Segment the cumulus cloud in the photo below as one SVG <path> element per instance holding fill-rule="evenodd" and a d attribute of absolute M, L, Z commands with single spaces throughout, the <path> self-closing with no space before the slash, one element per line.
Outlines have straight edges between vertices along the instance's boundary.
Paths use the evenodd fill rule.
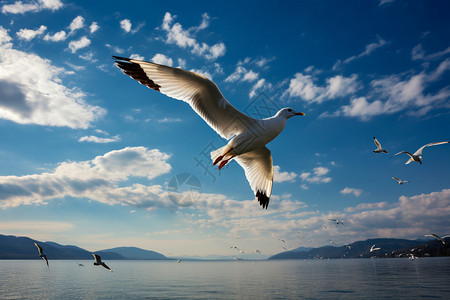
<path fill-rule="evenodd" d="M 313 75 L 300 73 L 296 73 L 294 78 L 290 79 L 288 88 L 283 94 L 293 98 L 299 98 L 304 101 L 313 103 L 315 102 L 320 103 L 327 100 L 344 97 L 355 93 L 360 88 L 360 84 L 358 81 L 358 76 L 355 74 L 349 77 L 345 77 L 341 75 L 337 75 L 326 79 L 326 86 L 320 86 L 315 83 L 316 79 Z"/>
<path fill-rule="evenodd" d="M 29 3 L 24 3 L 21 1 L 17 1 L 12 4 L 6 4 L 2 6 L 2 13 L 17 14 L 24 14 L 28 12 L 38 12 L 44 10 L 50 10 L 54 11 L 59 9 L 63 7 L 63 3 L 59 0 L 38 0 L 37 2 Z"/>
<path fill-rule="evenodd" d="M 44 40 L 46 41 L 50 41 L 57 42 L 66 40 L 67 36 L 65 31 L 59 31 L 52 35 L 48 34 L 48 33 L 44 36 Z"/>
<path fill-rule="evenodd" d="M 41 35 L 46 31 L 47 27 L 43 25 L 41 25 L 38 29 L 34 30 L 30 29 L 21 29 L 17 32 L 17 36 L 21 39 L 28 41 L 29 41 L 35 38 L 36 36 Z"/>
<path fill-rule="evenodd" d="M 132 25 L 130 20 L 128 19 L 124 19 L 120 21 L 120 26 L 124 31 L 128 33 L 129 32 L 131 31 L 131 27 Z"/>
<path fill-rule="evenodd" d="M 299 176 L 302 180 L 303 181 L 315 184 L 332 182 L 331 181 L 332 179 L 333 178 L 325 176 L 329 173 L 330 169 L 323 167 L 319 166 L 319 167 L 314 168 L 312 172 L 302 172 Z"/>
<path fill-rule="evenodd" d="M 274 182 L 294 182 L 298 175 L 294 172 L 281 172 L 281 170 L 280 166 L 275 165 L 274 167 L 273 165 L 274 175 Z"/>
<path fill-rule="evenodd" d="M 34 54 L 24 52 L 14 49 L 7 31 L 0 25 L 0 61 L 3 61 L 0 65 L 0 118 L 23 124 L 34 124 L 48 126 L 64 126 L 72 128 L 88 128 L 92 122 L 105 114 L 105 109 L 87 104 L 84 99 L 85 95 L 81 91 L 74 89 L 70 89 L 64 86 L 59 76 L 65 72 L 64 68 L 59 68 L 52 65 L 49 60 L 44 59 Z"/>
<path fill-rule="evenodd" d="M 80 38 L 80 39 L 69 42 L 69 49 L 74 53 L 80 49 L 84 48 L 90 45 L 91 41 L 85 36 L 84 36 Z"/>
<path fill-rule="evenodd" d="M 158 53 L 152 57 L 152 62 L 159 64 L 170 66 L 174 65 L 173 64 L 173 62 L 172 58 L 168 57 L 163 54 Z"/>
<path fill-rule="evenodd" d="M 148 186 L 141 184 L 125 184 L 128 180 L 134 177 L 145 178 L 149 180 L 169 172 L 172 168 L 167 161 L 170 156 L 156 149 L 148 149 L 144 147 L 128 147 L 123 149 L 112 151 L 88 161 L 72 162 L 64 162 L 50 172 L 38 174 L 19 176 L 0 176 L 0 206 L 4 208 L 22 205 L 31 205 L 42 204 L 54 199 L 61 199 L 68 196 L 79 198 L 85 198 L 112 205 L 117 204 L 148 208 L 155 207 L 163 207 L 167 208 L 172 205 L 166 196 L 166 192 L 158 185 Z"/>
<path fill-rule="evenodd" d="M 357 197 L 360 197 L 358 196 L 362 195 L 363 191 L 364 190 L 360 189 L 346 187 L 344 189 L 340 191 L 340 193 L 345 194 L 352 194 Z"/>
<path fill-rule="evenodd" d="M 144 56 L 142 56 L 138 54 L 131 54 L 130 57 L 132 59 L 143 60 L 145 59 Z"/>
<path fill-rule="evenodd" d="M 163 21 L 161 28 L 167 34 L 165 42 L 168 44 L 175 44 L 182 48 L 189 48 L 191 52 L 197 55 L 213 60 L 225 54 L 226 50 L 224 43 L 217 43 L 211 46 L 205 43 L 199 43 L 194 37 L 196 32 L 202 29 L 206 29 L 210 22 L 205 21 L 207 16 L 205 13 L 202 17 L 202 23 L 198 27 L 194 27 L 187 30 L 183 29 L 182 25 L 178 23 L 174 23 L 174 18 L 177 16 L 173 16 L 167 11 L 164 16 Z M 209 17 L 206 19 L 209 20 Z"/>
<path fill-rule="evenodd" d="M 70 32 L 69 30 L 69 35 L 71 35 L 76 31 L 84 27 L 84 18 L 81 16 L 77 16 L 77 17 L 73 19 L 73 20 L 69 26 Z"/>
<path fill-rule="evenodd" d="M 100 27 L 97 22 L 92 22 L 92 23 L 89 28 L 91 34 L 95 32 L 100 29 Z"/>

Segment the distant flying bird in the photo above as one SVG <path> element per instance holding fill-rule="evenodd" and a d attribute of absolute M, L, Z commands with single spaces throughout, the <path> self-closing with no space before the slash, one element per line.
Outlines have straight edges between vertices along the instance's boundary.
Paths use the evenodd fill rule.
<path fill-rule="evenodd" d="M 284 239 L 279 239 L 281 242 L 286 243 Z"/>
<path fill-rule="evenodd" d="M 375 136 L 373 137 L 374 141 L 374 142 L 377 147 L 378 148 L 372 151 L 375 153 L 388 153 L 388 151 L 384 149 L 382 149 L 381 145 L 378 140 L 377 140 Z"/>
<path fill-rule="evenodd" d="M 40 246 L 35 242 L 34 243 L 37 248 L 39 253 L 39 257 L 41 257 L 46 263 L 49 269 L 49 265 L 48 260 L 46 256 L 43 252 L 43 248 Z"/>
<path fill-rule="evenodd" d="M 85 266 L 81 263 L 78 263 L 78 266 L 83 267 Z"/>
<path fill-rule="evenodd" d="M 93 254 L 95 260 L 94 265 L 97 266 L 102 266 L 112 272 L 112 271 L 105 263 L 101 261 L 101 257 L 99 255 Z"/>
<path fill-rule="evenodd" d="M 258 249 L 254 252 L 257 253 L 261 254 L 260 250 Z"/>
<path fill-rule="evenodd" d="M 437 239 L 437 241 L 441 242 L 444 245 L 446 245 L 445 241 L 442 239 L 448 237 L 449 236 L 445 236 L 441 238 L 438 235 L 434 234 L 426 234 L 423 236 L 428 236 L 433 237 Z"/>
<path fill-rule="evenodd" d="M 182 259 L 179 259 L 178 258 L 177 263 L 181 263 Z"/>
<path fill-rule="evenodd" d="M 226 145 L 211 152 L 212 165 L 218 165 L 219 170 L 234 158 L 244 170 L 249 184 L 262 208 L 267 209 L 272 191 L 273 179 L 273 165 L 271 152 L 265 145 L 271 141 L 282 132 L 288 119 L 294 116 L 304 116 L 304 112 L 297 112 L 291 108 L 283 108 L 272 117 L 261 120 L 252 118 L 234 108 L 224 97 L 215 83 L 201 75 L 189 71 L 134 59 L 114 56 L 117 66 L 127 75 L 150 88 L 173 98 L 187 102 L 196 113 L 213 129 L 223 138 L 230 140 Z"/>
<path fill-rule="evenodd" d="M 393 179 L 397 181 L 399 185 L 403 185 L 404 183 L 408 183 L 408 181 L 404 181 L 399 178 L 395 177 L 390 177 Z"/>
<path fill-rule="evenodd" d="M 371 249 L 370 247 L 370 252 L 376 251 L 382 249 L 380 248 L 376 248 L 375 245 L 372 245 Z"/>
<path fill-rule="evenodd" d="M 286 251 L 288 251 L 288 249 L 287 248 L 283 246 L 282 248 Z"/>
<path fill-rule="evenodd" d="M 408 154 L 406 155 L 410 156 L 409 160 L 404 164 L 408 164 L 413 161 L 420 162 L 418 163 L 422 164 L 422 152 L 425 147 L 438 145 L 450 143 L 450 141 L 442 141 L 444 142 L 440 142 L 430 143 L 425 145 L 420 148 L 413 154 L 407 151 L 403 151 L 399 152 L 392 156 L 395 156 L 402 153 Z"/>
<path fill-rule="evenodd" d="M 344 225 L 343 221 L 336 219 L 329 219 L 327 220 L 333 221 L 337 224 L 336 225 L 340 224 Z"/>

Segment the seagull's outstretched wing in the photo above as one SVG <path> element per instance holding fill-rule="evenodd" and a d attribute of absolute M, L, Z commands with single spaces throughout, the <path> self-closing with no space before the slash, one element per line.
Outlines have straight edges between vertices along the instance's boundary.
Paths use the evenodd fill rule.
<path fill-rule="evenodd" d="M 271 194 L 273 181 L 273 163 L 270 150 L 266 147 L 262 147 L 238 156 L 234 158 L 244 170 L 247 179 L 260 204 L 263 208 L 267 208 Z"/>
<path fill-rule="evenodd" d="M 374 138 L 374 142 L 378 150 L 379 148 L 381 150 L 382 149 L 381 145 L 378 140 L 377 140 L 375 136 L 372 138 Z"/>
<path fill-rule="evenodd" d="M 48 269 L 49 267 L 49 263 L 47 258 L 46 255 L 42 255 L 43 260 L 46 262 Z"/>
<path fill-rule="evenodd" d="M 209 126 L 215 130 L 222 137 L 228 139 L 244 131 L 250 126 L 254 124 L 256 120 L 242 113 L 232 106 L 223 96 L 215 83 L 201 75 L 189 71 L 134 59 L 112 56 L 116 61 L 116 65 L 127 75 L 150 88 L 160 92 L 170 97 L 187 102 L 197 114 L 203 118 Z"/>
<path fill-rule="evenodd" d="M 99 255 L 93 254 L 95 261 L 96 264 L 101 264 L 102 262 L 101 261 L 101 257 Z"/>
<path fill-rule="evenodd" d="M 105 268 L 112 272 L 114 272 L 109 268 L 111 267 L 109 267 L 103 262 L 100 264 Z"/>
<path fill-rule="evenodd" d="M 422 152 L 425 147 L 433 146 L 438 145 L 449 143 L 450 143 L 450 141 L 445 141 L 441 142 L 436 142 L 427 144 L 418 149 L 414 154 L 415 155 L 422 155 Z"/>
<path fill-rule="evenodd" d="M 39 246 L 35 241 L 34 243 L 38 250 L 40 257 L 43 253 L 43 250 L 41 246 Z"/>

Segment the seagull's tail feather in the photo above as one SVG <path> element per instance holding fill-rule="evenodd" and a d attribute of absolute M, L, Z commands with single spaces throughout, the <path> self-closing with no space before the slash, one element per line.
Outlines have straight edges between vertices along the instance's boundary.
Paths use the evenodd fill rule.
<path fill-rule="evenodd" d="M 210 153 L 212 161 L 213 161 L 213 165 L 217 165 L 219 162 L 219 169 L 220 169 L 228 163 L 234 156 L 231 152 L 233 148 L 228 145 L 226 145 L 222 147 L 215 150 Z"/>
<path fill-rule="evenodd" d="M 409 159 L 405 164 L 408 164 L 412 162 L 413 160 L 413 159 L 411 156 Z"/>

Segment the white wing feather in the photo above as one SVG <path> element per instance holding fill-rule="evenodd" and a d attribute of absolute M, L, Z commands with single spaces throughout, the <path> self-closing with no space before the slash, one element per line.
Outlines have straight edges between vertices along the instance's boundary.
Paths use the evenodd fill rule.
<path fill-rule="evenodd" d="M 143 84 L 168 96 L 188 103 L 197 114 L 212 128 L 222 137 L 228 139 L 244 131 L 256 121 L 256 120 L 242 113 L 232 106 L 223 96 L 215 83 L 201 75 L 189 71 L 134 59 L 115 57 L 117 66 L 122 69 L 124 73 Z"/>
<path fill-rule="evenodd" d="M 271 195 L 273 180 L 273 164 L 270 150 L 266 147 L 262 147 L 238 156 L 234 158 L 244 170 L 247 179 L 251 188 L 255 194 L 263 208 L 267 208 L 268 203 Z"/>

